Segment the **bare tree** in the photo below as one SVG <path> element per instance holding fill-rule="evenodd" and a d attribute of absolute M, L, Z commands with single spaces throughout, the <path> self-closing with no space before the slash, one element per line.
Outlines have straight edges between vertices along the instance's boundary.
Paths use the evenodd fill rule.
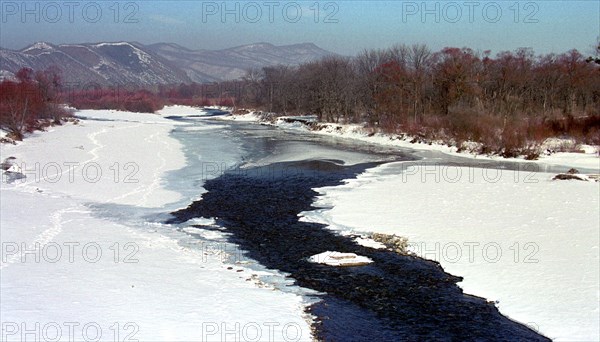
<path fill-rule="evenodd" d="M 422 44 L 415 44 L 411 46 L 408 57 L 409 59 L 409 65 L 412 71 L 413 95 L 413 112 L 415 123 L 417 120 L 417 114 L 424 114 L 423 95 L 428 69 L 430 66 L 431 52 L 427 46 Z"/>
<path fill-rule="evenodd" d="M 379 121 L 379 113 L 375 97 L 379 90 L 378 87 L 376 69 L 390 60 L 389 51 L 383 50 L 363 50 L 353 61 L 354 67 L 356 71 L 358 81 L 356 86 L 358 102 L 368 121 L 374 123 Z"/>

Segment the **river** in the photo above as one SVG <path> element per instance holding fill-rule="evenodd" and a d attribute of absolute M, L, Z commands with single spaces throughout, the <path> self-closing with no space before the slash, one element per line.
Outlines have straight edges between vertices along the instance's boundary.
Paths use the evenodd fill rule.
<path fill-rule="evenodd" d="M 461 278 L 446 273 L 438 263 L 420 258 L 358 245 L 351 237 L 339 235 L 320 224 L 299 221 L 298 214 L 311 209 L 316 193 L 313 188 L 338 185 L 369 168 L 391 161 L 440 162 L 481 166 L 483 162 L 448 157 L 432 152 L 420 152 L 367 144 L 350 140 L 316 135 L 309 132 L 284 130 L 256 124 L 175 117 L 171 119 L 191 123 L 171 133 L 184 144 L 188 165 L 183 169 L 173 172 L 168 178 L 169 187 L 185 194 L 192 201 L 174 212 L 165 222 L 176 227 L 193 218 L 213 219 L 216 224 L 195 226 L 205 231 L 216 230 L 225 234 L 227 242 L 235 244 L 245 260 L 254 260 L 262 267 L 281 272 L 285 281 L 270 278 L 262 279 L 283 290 L 303 293 L 311 304 L 307 309 L 315 318 L 313 328 L 317 338 L 328 341 L 401 340 L 548 340 L 528 327 L 502 316 L 493 303 L 464 293 L 457 285 Z M 352 267 L 334 267 L 308 262 L 308 257 L 329 250 L 351 252 L 371 258 L 374 262 L 366 266 Z M 486 167 L 517 168 L 518 164 L 485 162 Z"/>

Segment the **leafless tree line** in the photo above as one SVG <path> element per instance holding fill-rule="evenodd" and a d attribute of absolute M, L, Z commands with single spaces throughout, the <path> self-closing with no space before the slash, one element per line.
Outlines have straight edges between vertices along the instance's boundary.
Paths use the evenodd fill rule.
<path fill-rule="evenodd" d="M 600 65 L 596 61 L 600 55 L 600 46 L 595 57 L 586 57 L 575 49 L 561 54 L 535 55 L 531 49 L 522 48 L 512 52 L 506 51 L 493 56 L 490 51 L 478 52 L 468 48 L 446 48 L 435 53 L 423 44 L 397 45 L 387 49 L 364 50 L 355 57 L 330 56 L 320 60 L 296 66 L 278 66 L 249 71 L 242 81 L 236 105 L 261 109 L 282 114 L 315 114 L 323 121 L 366 123 L 371 126 L 389 132 L 409 132 L 459 141 L 467 139 L 490 143 L 502 141 L 497 150 L 504 150 L 508 141 L 518 145 L 550 135 L 565 131 L 577 126 L 586 139 L 598 144 L 600 139 Z M 584 124 L 568 126 L 581 118 L 587 118 Z"/>
<path fill-rule="evenodd" d="M 489 51 L 477 52 L 467 48 L 446 48 L 438 52 L 432 52 L 424 45 L 398 45 L 388 49 L 363 51 L 354 58 L 331 56 L 321 60 L 297 66 L 279 66 L 249 71 L 245 80 L 244 93 L 240 101 L 245 105 L 260 107 L 270 111 L 284 113 L 312 113 L 327 121 L 364 121 L 381 125 L 388 121 L 399 125 L 408 121 L 418 122 L 425 115 L 445 116 L 464 111 L 508 116 L 523 115 L 551 116 L 556 114 L 573 115 L 597 114 L 600 103 L 600 68 L 575 50 L 562 54 L 550 54 L 537 56 L 529 49 L 520 49 L 514 52 L 502 52 L 492 58 Z"/>

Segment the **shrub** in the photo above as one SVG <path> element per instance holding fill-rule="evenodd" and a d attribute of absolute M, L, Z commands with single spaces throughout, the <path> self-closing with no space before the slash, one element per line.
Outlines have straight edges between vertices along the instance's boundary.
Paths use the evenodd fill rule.
<path fill-rule="evenodd" d="M 144 113 L 152 113 L 164 107 L 164 102 L 156 95 L 148 91 L 142 90 L 134 91 L 130 91 L 110 89 L 96 89 L 92 90 L 81 91 L 72 93 L 70 97 L 70 104 L 77 109 L 108 109 L 128 111 Z"/>
<path fill-rule="evenodd" d="M 45 72 L 37 72 L 34 80 L 34 74 L 31 69 L 23 68 L 17 74 L 17 82 L 6 80 L 0 83 L 0 128 L 7 130 L 15 140 L 22 140 L 24 132 L 31 132 L 37 129 L 43 128 L 44 125 L 53 123 L 58 124 L 63 117 L 70 115 L 59 103 L 59 98 L 56 91 L 59 86 L 59 78 L 53 73 L 54 77 L 51 83 Z"/>

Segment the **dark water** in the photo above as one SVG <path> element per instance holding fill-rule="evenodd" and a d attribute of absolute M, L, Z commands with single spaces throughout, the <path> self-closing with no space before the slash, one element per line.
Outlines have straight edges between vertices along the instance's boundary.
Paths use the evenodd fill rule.
<path fill-rule="evenodd" d="M 206 118 L 223 116 L 224 115 L 229 114 L 229 112 L 227 112 L 215 109 L 203 108 L 204 113 L 196 115 L 191 115 L 181 116 L 175 115 L 169 116 L 165 116 L 165 118 L 174 120 L 178 120 L 185 121 L 182 119 L 188 120 L 191 118 Z"/>
<path fill-rule="evenodd" d="M 494 305 L 481 298 L 464 294 L 456 284 L 461 279 L 444 272 L 438 263 L 412 256 L 403 256 L 389 251 L 372 249 L 358 245 L 349 237 L 343 237 L 327 229 L 324 225 L 298 221 L 298 213 L 311 209 L 316 193 L 312 188 L 335 185 L 385 161 L 417 159 L 409 154 L 357 145 L 353 146 L 324 141 L 307 136 L 272 132 L 266 129 L 237 126 L 250 160 L 256 160 L 282 152 L 290 143 L 303 142 L 307 148 L 318 146 L 332 153 L 330 158 L 271 163 L 252 168 L 232 169 L 217 178 L 207 181 L 203 186 L 208 192 L 186 209 L 172 213 L 173 217 L 168 223 L 181 223 L 195 217 L 215 217 L 219 225 L 232 234 L 230 240 L 248 252 L 247 256 L 267 267 L 288 273 L 297 285 L 324 293 L 321 301 L 308 308 L 317 318 L 315 328 L 317 339 L 329 341 L 410 341 L 433 340 L 548 340 L 527 327 L 502 316 Z M 375 260 L 369 266 L 341 268 L 311 263 L 306 258 L 328 250 L 352 252 Z M 336 159 L 336 151 L 341 154 L 355 149 L 381 160 L 348 166 Z"/>

